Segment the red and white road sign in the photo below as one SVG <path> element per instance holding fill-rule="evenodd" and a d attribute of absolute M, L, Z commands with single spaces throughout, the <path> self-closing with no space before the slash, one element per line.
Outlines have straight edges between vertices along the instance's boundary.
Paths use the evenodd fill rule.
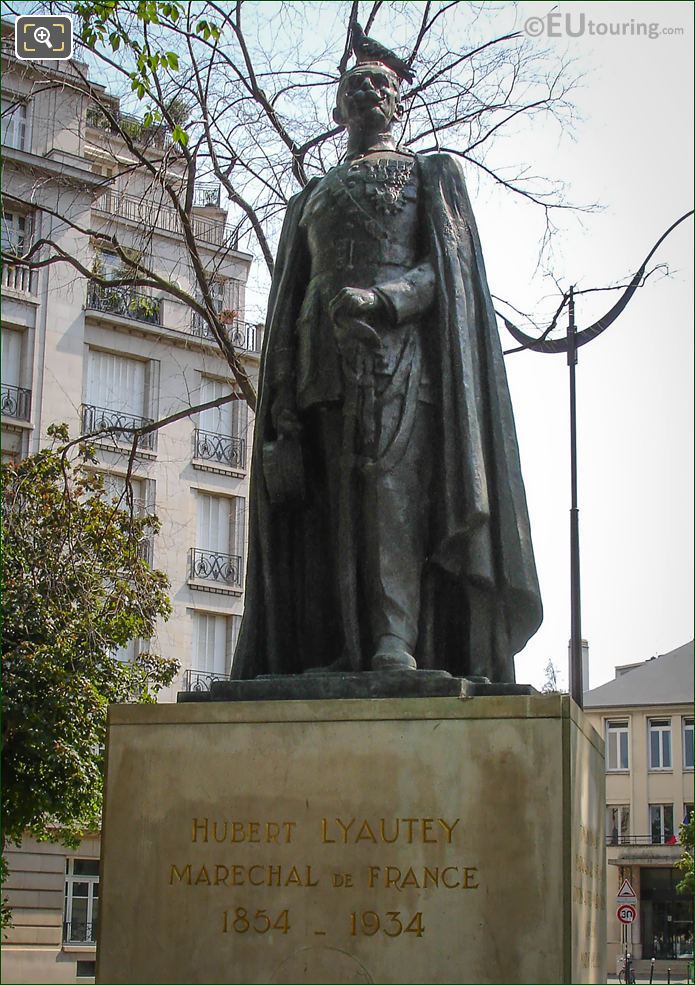
<path fill-rule="evenodd" d="M 635 921 L 637 913 L 636 908 L 632 903 L 622 903 L 617 906 L 616 913 L 617 917 L 620 922 L 627 925 L 631 924 Z"/>
<path fill-rule="evenodd" d="M 624 879 L 618 891 L 616 898 L 616 904 L 619 904 L 623 902 L 634 903 L 636 902 L 636 894 L 629 880 L 628 879 Z"/>

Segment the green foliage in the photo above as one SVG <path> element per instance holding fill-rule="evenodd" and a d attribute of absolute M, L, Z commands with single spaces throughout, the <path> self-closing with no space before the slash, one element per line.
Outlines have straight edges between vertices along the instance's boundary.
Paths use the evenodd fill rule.
<path fill-rule="evenodd" d="M 73 5 L 74 13 L 80 18 L 79 35 L 85 46 L 93 50 L 98 46 L 109 46 L 114 54 L 122 48 L 130 51 L 134 59 L 134 68 L 129 74 L 132 91 L 140 101 L 150 97 L 156 104 L 148 109 L 144 115 L 142 127 L 147 128 L 163 120 L 161 108 L 156 108 L 157 85 L 155 80 L 165 72 L 179 72 L 179 54 L 174 50 L 157 49 L 156 42 L 151 42 L 147 33 L 139 41 L 121 25 L 120 13 L 134 15 L 144 27 L 152 25 L 174 26 L 185 13 L 184 4 L 178 0 L 163 2 L 156 0 L 139 0 L 136 4 L 119 0 L 77 0 Z M 183 127 L 190 113 L 190 107 L 176 106 L 177 100 L 173 100 L 168 110 L 173 121 L 172 137 L 173 143 L 185 148 L 190 138 Z M 216 42 L 220 37 L 220 30 L 214 22 L 201 18 L 195 25 L 194 32 L 205 41 Z"/>
<path fill-rule="evenodd" d="M 680 859 L 676 862 L 676 866 L 682 870 L 684 874 L 683 878 L 677 885 L 678 892 L 695 895 L 695 813 L 691 812 L 688 821 L 680 826 L 679 840 L 683 848 L 683 853 Z"/>
<path fill-rule="evenodd" d="M 100 819 L 106 714 L 110 702 L 153 701 L 159 689 L 173 681 L 178 662 L 145 653 L 130 664 L 116 660 L 113 653 L 133 639 L 152 637 L 158 617 L 167 617 L 171 611 L 165 574 L 150 568 L 142 556 L 141 541 L 159 528 L 155 517 L 135 517 L 127 502 L 115 503 L 105 491 L 102 477 L 89 468 L 91 453 L 86 447 L 71 461 L 64 446 L 42 451 L 18 463 L 3 465 L 3 534 L 2 581 L 4 608 L 2 685 L 3 837 L 18 844 L 26 831 L 36 837 L 76 845 L 85 831 L 97 829 Z M 69 439 L 63 424 L 48 430 L 61 443 Z"/>

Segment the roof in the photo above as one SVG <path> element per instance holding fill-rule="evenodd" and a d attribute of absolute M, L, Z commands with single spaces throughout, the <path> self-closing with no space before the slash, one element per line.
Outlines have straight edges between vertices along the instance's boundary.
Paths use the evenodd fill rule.
<path fill-rule="evenodd" d="M 694 642 L 690 642 L 671 651 L 648 660 L 617 676 L 614 680 L 584 693 L 584 709 L 617 706 L 685 704 L 692 701 L 694 684 L 693 664 Z"/>

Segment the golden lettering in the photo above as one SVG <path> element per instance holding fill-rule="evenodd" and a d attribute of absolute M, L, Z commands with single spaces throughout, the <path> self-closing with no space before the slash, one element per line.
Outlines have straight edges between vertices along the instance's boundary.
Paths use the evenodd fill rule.
<path fill-rule="evenodd" d="M 396 866 L 373 866 L 367 868 L 367 886 L 371 889 L 383 884 L 383 888 L 400 890 L 409 887 L 421 889 L 433 887 L 437 888 L 474 890 L 479 888 L 478 868 L 474 866 L 447 866 L 443 868 L 436 866 L 417 868 L 410 867 L 404 870 Z"/>
<path fill-rule="evenodd" d="M 339 818 L 328 819 L 324 817 L 320 822 L 321 841 L 325 844 L 356 844 L 366 841 L 376 844 L 381 843 L 392 844 L 398 841 L 410 844 L 416 843 L 431 844 L 452 844 L 454 831 L 460 822 L 459 817 L 450 822 L 443 818 L 418 818 L 412 817 L 387 819 L 382 817 L 377 820 L 362 818 L 343 819 Z"/>
<path fill-rule="evenodd" d="M 275 822 L 266 822 L 265 831 L 266 829 L 266 842 L 277 844 L 280 832 L 280 825 Z"/>
<path fill-rule="evenodd" d="M 236 864 L 232 866 L 232 886 L 240 886 L 245 884 L 244 878 L 245 868 L 243 865 Z"/>
<path fill-rule="evenodd" d="M 218 822 L 214 820 L 213 825 L 213 837 L 215 841 L 219 843 L 225 841 L 227 837 L 227 831 L 228 825 L 226 820 L 224 823 L 224 827 L 223 832 L 221 837 L 218 836 Z"/>
<path fill-rule="evenodd" d="M 291 843 L 293 830 L 296 826 L 296 822 L 290 821 L 282 822 L 282 827 L 285 832 L 285 843 Z"/>
<path fill-rule="evenodd" d="M 217 864 L 215 867 L 214 885 L 219 885 L 221 882 L 226 885 L 226 882 L 229 877 L 229 870 L 227 866 Z M 224 877 L 220 876 L 223 871 L 224 873 Z"/>
<path fill-rule="evenodd" d="M 201 822 L 197 818 L 193 818 L 192 823 L 192 841 L 194 842 L 198 841 L 197 837 L 198 829 L 201 828 L 204 832 L 203 842 L 208 842 L 208 818 L 203 818 Z"/>
<path fill-rule="evenodd" d="M 401 888 L 408 886 L 412 886 L 416 888 L 420 888 L 417 878 L 411 866 L 407 871 L 401 883 Z"/>
<path fill-rule="evenodd" d="M 453 832 L 455 828 L 459 823 L 460 819 L 456 818 L 450 826 L 445 820 L 439 817 L 438 822 L 444 830 L 447 836 L 447 845 L 452 843 Z"/>
<path fill-rule="evenodd" d="M 343 843 L 347 845 L 347 836 L 350 829 L 356 820 L 353 817 L 346 826 L 340 819 L 336 819 L 336 822 L 339 827 L 343 829 Z"/>
<path fill-rule="evenodd" d="M 265 884 L 265 877 L 263 871 L 263 866 L 259 865 L 254 865 L 249 868 L 248 873 L 248 880 L 250 885 L 257 886 L 261 886 Z M 261 872 L 260 881 L 254 878 L 253 873 L 257 870 Z"/>
<path fill-rule="evenodd" d="M 355 840 L 356 843 L 363 840 L 370 841 L 375 844 L 378 842 L 367 820 L 365 819 Z"/>
<path fill-rule="evenodd" d="M 387 889 L 393 887 L 397 888 L 401 877 L 401 871 L 398 867 L 388 866 L 386 868 L 386 879 L 385 884 Z"/>
<path fill-rule="evenodd" d="M 435 837 L 428 837 L 434 824 L 434 819 L 430 818 L 422 818 L 422 839 L 423 843 L 437 843 L 438 839 Z"/>
<path fill-rule="evenodd" d="M 380 818 L 380 833 L 382 841 L 386 843 L 394 843 L 398 839 L 400 831 L 400 823 L 399 819 L 395 819 L 393 837 L 387 837 L 386 832 L 386 818 Z"/>
<path fill-rule="evenodd" d="M 429 882 L 437 888 L 439 885 L 439 868 L 430 869 L 427 867 L 424 868 L 423 883 L 423 888 L 427 888 Z"/>
<path fill-rule="evenodd" d="M 174 881 L 174 876 L 176 876 L 179 882 L 185 881 L 187 885 L 191 885 L 191 865 L 187 864 L 181 872 L 176 865 L 172 864 L 170 867 L 170 886 Z"/>
<path fill-rule="evenodd" d="M 259 830 L 260 824 L 256 821 L 250 821 L 248 825 L 248 841 L 255 843 L 260 841 Z"/>
<path fill-rule="evenodd" d="M 472 883 L 475 876 L 472 874 L 478 872 L 477 867 L 465 867 L 463 871 L 464 872 L 464 876 L 462 888 L 467 889 L 475 889 L 479 888 L 479 882 Z"/>
<path fill-rule="evenodd" d="M 458 877 L 458 871 L 457 867 L 450 866 L 443 869 L 441 875 L 442 882 L 446 888 L 456 888 L 460 885 L 460 881 Z M 456 873 L 456 880 L 451 882 L 447 881 L 449 871 Z"/>
<path fill-rule="evenodd" d="M 197 876 L 194 882 L 195 885 L 202 884 L 206 885 L 210 885 L 210 879 L 207 870 L 206 866 L 202 865 Z"/>

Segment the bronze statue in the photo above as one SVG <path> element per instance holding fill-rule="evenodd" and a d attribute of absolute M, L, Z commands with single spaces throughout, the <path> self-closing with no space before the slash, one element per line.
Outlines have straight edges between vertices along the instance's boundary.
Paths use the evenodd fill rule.
<path fill-rule="evenodd" d="M 508 385 L 476 227 L 460 167 L 449 154 L 415 155 L 397 147 L 391 130 L 401 114 L 399 73 L 381 61 L 360 61 L 340 79 L 334 116 L 348 131 L 346 161 L 310 183 L 288 204 L 271 291 L 262 365 L 251 481 L 249 554 L 244 617 L 232 670 L 234 678 L 319 671 L 407 671 L 432 669 L 504 683 L 515 682 L 513 657 L 540 625 L 542 614 Z"/>

